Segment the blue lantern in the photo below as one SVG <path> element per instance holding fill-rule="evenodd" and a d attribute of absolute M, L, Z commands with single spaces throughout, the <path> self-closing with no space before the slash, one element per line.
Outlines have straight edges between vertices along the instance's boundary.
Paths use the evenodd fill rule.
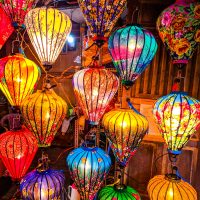
<path fill-rule="evenodd" d="M 109 49 L 116 69 L 122 79 L 122 83 L 126 86 L 132 86 L 134 82 L 150 63 L 154 57 L 157 50 L 157 44 L 155 39 L 152 33 L 138 25 L 128 25 L 128 26 L 121 28 L 117 30 L 110 36 L 109 41 Z"/>
<path fill-rule="evenodd" d="M 90 147 L 82 147 L 84 146 L 77 148 L 70 153 L 67 158 L 67 164 L 69 168 L 70 173 L 75 185 L 79 192 L 82 200 L 92 200 L 100 188 L 102 183 L 106 176 L 109 171 L 111 164 L 111 160 L 108 154 L 103 150 L 97 147 L 92 148 Z"/>

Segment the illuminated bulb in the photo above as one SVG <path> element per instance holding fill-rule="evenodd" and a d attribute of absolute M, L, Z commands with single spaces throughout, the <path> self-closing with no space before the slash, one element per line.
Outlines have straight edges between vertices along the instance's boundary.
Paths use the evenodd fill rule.
<path fill-rule="evenodd" d="M 180 111 L 180 107 L 174 107 L 172 111 L 172 115 L 180 115 L 181 109 Z"/>
<path fill-rule="evenodd" d="M 46 114 L 46 119 L 49 119 L 50 117 L 50 115 L 48 111 Z"/>
<path fill-rule="evenodd" d="M 73 43 L 74 41 L 74 37 L 70 35 L 67 40 L 69 43 Z"/>

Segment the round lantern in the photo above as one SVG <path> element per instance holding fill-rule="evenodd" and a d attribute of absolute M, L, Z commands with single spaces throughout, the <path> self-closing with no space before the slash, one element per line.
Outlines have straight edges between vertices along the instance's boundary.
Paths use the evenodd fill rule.
<path fill-rule="evenodd" d="M 106 135 L 110 141 L 111 147 L 116 158 L 120 166 L 121 167 L 125 167 L 127 164 L 129 160 L 134 154 L 146 133 L 148 129 L 148 122 L 146 118 L 138 112 L 137 113 L 134 111 L 130 109 L 115 109 L 105 114 L 102 121 L 102 124 L 105 130 Z"/>
<path fill-rule="evenodd" d="M 195 190 L 189 183 L 185 182 L 175 175 L 173 174 L 169 174 L 165 175 L 158 175 L 153 178 L 149 181 L 147 189 L 150 199 L 151 200 L 170 200 L 174 199 L 181 200 L 187 200 L 185 199 L 192 200 L 197 200 L 197 193 Z"/>
<path fill-rule="evenodd" d="M 27 12 L 31 9 L 35 1 L 36 0 L 25 0 L 27 1 L 21 0 L 1 0 L 0 3 L 1 7 L 3 8 L 6 13 L 10 18 L 13 24 L 13 26 L 17 27 L 23 25 L 25 16 Z"/>
<path fill-rule="evenodd" d="M 103 150 L 97 147 L 92 148 L 88 147 L 82 147 L 84 146 L 77 148 L 71 152 L 70 153 L 67 158 L 67 164 L 69 168 L 70 174 L 74 182 L 76 187 L 80 193 L 81 199 L 86 200 L 93 200 L 94 197 L 100 188 L 110 168 L 111 164 L 111 160 L 108 154 Z"/>
<path fill-rule="evenodd" d="M 139 193 L 134 189 L 129 186 L 121 185 L 115 185 L 113 186 L 107 186 L 101 189 L 98 193 L 96 200 L 128 200 L 141 200 Z"/>
<path fill-rule="evenodd" d="M 198 42 L 200 42 L 200 3 L 194 3 L 198 1 L 192 0 L 176 0 L 176 2 L 172 5 L 167 8 L 162 12 L 157 21 L 157 28 L 161 39 L 164 44 L 167 48 L 174 63 L 187 63 L 192 56 L 195 49 L 197 48 Z"/>
<path fill-rule="evenodd" d="M 153 112 L 156 121 L 159 127 L 161 133 L 165 140 L 167 144 L 169 152 L 173 154 L 180 154 L 183 147 L 187 142 L 190 138 L 193 133 L 198 130 L 200 123 L 200 102 L 197 100 L 187 95 L 187 93 L 181 92 L 172 92 L 168 95 L 164 96 L 157 100 L 154 107 Z"/>
<path fill-rule="evenodd" d="M 119 82 L 117 76 L 116 76 L 111 72 L 103 68 L 98 67 L 100 68 L 89 68 L 81 70 L 75 73 L 73 79 L 74 91 L 76 96 L 78 100 L 78 102 L 82 109 L 87 120 L 88 119 L 89 120 L 91 124 L 98 124 L 104 113 L 107 107 L 114 96 L 118 89 Z"/>
<path fill-rule="evenodd" d="M 20 180 L 26 173 L 36 153 L 38 148 L 37 141 L 34 136 L 29 130 L 24 127 L 22 129 L 14 131 L 8 131 L 3 134 L 0 135 L 0 156 L 5 166 L 8 170 L 10 174 L 11 177 L 16 180 Z"/>
<path fill-rule="evenodd" d="M 40 7 L 42 8 L 36 8 L 29 11 L 25 18 L 25 23 L 29 37 L 34 48 L 39 58 L 43 65 L 46 65 L 48 70 L 48 66 L 50 66 L 55 62 L 63 47 L 66 41 L 68 35 L 71 31 L 72 24 L 70 18 L 64 13 L 56 9 L 52 8 Z"/>
<path fill-rule="evenodd" d="M 38 199 L 45 200 L 55 200 L 62 199 L 63 193 L 64 193 L 65 179 L 64 173 L 61 171 L 49 169 L 48 170 L 42 171 L 35 170 L 29 173 L 25 176 L 23 178 L 21 181 L 20 186 L 20 190 L 22 194 L 23 199 L 26 200 L 40 200 Z"/>
<path fill-rule="evenodd" d="M 109 41 L 109 50 L 113 59 L 114 65 L 122 79 L 122 83 L 127 86 L 131 86 L 134 82 L 150 63 L 154 57 L 157 50 L 157 44 L 155 39 L 152 33 L 138 25 L 128 25 L 128 26 L 121 28 L 117 30 L 110 36 Z"/>
<path fill-rule="evenodd" d="M 8 56 L 4 58 L 0 59 L 0 88 L 12 106 L 21 106 L 22 101 L 33 92 L 40 77 L 41 73 L 41 72 L 38 66 L 32 61 L 26 58 L 21 54 L 15 54 L 17 55 Z"/>
<path fill-rule="evenodd" d="M 49 90 L 38 90 L 37 92 L 27 97 L 24 101 L 21 107 L 22 114 L 24 118 L 27 128 L 33 132 L 38 141 L 39 146 L 42 147 L 50 146 L 58 129 L 59 129 L 62 123 L 62 122 L 66 116 L 67 110 L 67 106 L 66 102 L 53 91 Z"/>

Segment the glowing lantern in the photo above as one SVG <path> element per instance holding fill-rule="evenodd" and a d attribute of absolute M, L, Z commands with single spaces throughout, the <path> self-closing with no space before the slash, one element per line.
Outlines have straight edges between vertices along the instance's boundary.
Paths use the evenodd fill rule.
<path fill-rule="evenodd" d="M 183 92 L 171 92 L 170 94 L 162 97 L 156 102 L 153 111 L 154 116 L 156 121 L 159 126 L 160 131 L 166 142 L 168 147 L 169 152 L 173 154 L 180 154 L 183 147 L 187 142 L 192 134 L 199 128 L 200 122 L 200 102 L 197 100 L 189 96 Z"/>
<path fill-rule="evenodd" d="M 159 32 L 160 37 L 162 41 L 170 52 L 170 55 L 174 63 L 187 63 L 192 56 L 194 51 L 197 47 L 199 41 L 200 43 L 200 3 L 195 3 L 194 4 L 195 0 L 176 0 L 176 2 L 172 5 L 167 8 L 162 12 L 157 21 L 157 28 Z"/>
<path fill-rule="evenodd" d="M 66 41 L 68 35 L 71 31 L 71 28 L 72 24 L 70 18 L 64 13 L 56 9 L 52 8 L 40 7 L 42 8 L 36 8 L 29 11 L 25 18 L 25 23 L 30 40 L 35 49 L 40 60 L 43 64 L 43 65 L 50 66 L 55 62 L 63 47 Z"/>
<path fill-rule="evenodd" d="M 87 120 L 88 118 L 90 122 L 92 124 L 98 124 L 106 109 L 110 102 L 114 96 L 118 89 L 119 82 L 117 77 L 111 72 L 103 68 L 98 67 L 100 68 L 89 68 L 81 70 L 75 73 L 73 79 L 74 91 L 76 96 L 78 100 L 78 102 L 82 109 Z"/>
<path fill-rule="evenodd" d="M 38 148 L 37 141 L 34 136 L 29 130 L 24 127 L 22 129 L 14 131 L 8 131 L 1 135 L 0 136 L 0 155 L 2 160 L 4 164 L 8 170 L 12 178 L 16 180 L 20 180 L 26 173 L 36 153 Z"/>
<path fill-rule="evenodd" d="M 100 188 L 108 172 L 111 165 L 111 160 L 109 156 L 106 152 L 101 149 L 97 147 L 92 148 L 88 147 L 79 147 L 71 152 L 68 156 L 66 161 L 70 171 L 71 177 L 74 181 L 75 185 L 79 192 L 82 200 L 92 200 L 97 192 Z"/>
<path fill-rule="evenodd" d="M 141 200 L 139 193 L 134 189 L 129 186 L 121 185 L 116 185 L 112 186 L 107 186 L 101 189 L 98 193 L 97 198 L 96 200 L 126 200 L 124 199 L 133 200 Z"/>
<path fill-rule="evenodd" d="M 4 0 L 0 0 L 0 4 L 2 8 L 3 8 L 6 13 L 10 18 L 14 26 L 20 26 L 24 23 L 24 19 L 26 14 L 32 7 L 35 1 L 36 0 Z"/>
<path fill-rule="evenodd" d="M 128 1 L 124 0 L 114 0 L 110 1 L 102 0 L 97 1 L 89 0 L 78 0 L 79 5 L 81 9 L 86 20 L 86 23 L 89 28 L 91 33 L 94 37 L 94 40 L 100 41 L 100 46 L 104 40 L 105 41 L 109 34 L 125 8 L 126 2 Z"/>
<path fill-rule="evenodd" d="M 105 130 L 106 135 L 111 143 L 111 147 L 118 162 L 120 166 L 121 167 L 125 167 L 127 164 L 129 160 L 134 154 L 142 140 L 148 129 L 148 122 L 146 118 L 138 112 L 138 113 L 130 109 L 115 109 L 105 114 L 102 121 L 102 124 Z"/>
<path fill-rule="evenodd" d="M 23 178 L 20 184 L 20 190 L 22 194 L 23 199 L 30 200 L 40 200 L 38 199 L 45 200 L 50 200 L 50 199 L 54 200 L 63 199 L 62 197 L 63 195 L 65 183 L 65 177 L 62 171 L 61 171 L 49 169 L 44 171 L 35 170 L 29 173 L 24 177 Z"/>
<path fill-rule="evenodd" d="M 41 73 L 41 72 L 38 66 L 32 61 L 26 58 L 23 55 L 19 54 L 15 54 L 17 55 L 8 56 L 4 58 L 0 59 L 0 88 L 12 106 L 20 106 L 23 100 L 29 95 L 33 92 L 40 77 Z"/>
<path fill-rule="evenodd" d="M 173 174 L 169 174 L 165 175 L 158 175 L 153 178 L 149 181 L 147 189 L 150 199 L 151 200 L 173 200 L 171 199 L 184 200 L 186 199 L 191 200 L 197 200 L 197 193 L 193 187 L 189 184 L 186 182 L 185 182 L 175 175 Z"/>
<path fill-rule="evenodd" d="M 38 141 L 39 146 L 42 147 L 50 146 L 58 129 L 59 129 L 62 123 L 62 122 L 66 116 L 67 110 L 67 106 L 66 102 L 53 91 L 47 90 L 38 90 L 37 92 L 27 97 L 24 101 L 22 105 L 21 109 L 27 128 L 33 132 Z"/>
<path fill-rule="evenodd" d="M 114 65 L 122 79 L 122 83 L 127 86 L 131 86 L 138 77 L 145 69 L 150 63 L 155 55 L 157 48 L 157 44 L 155 39 L 152 33 L 138 25 L 131 25 L 124 27 L 117 30 L 110 36 L 109 41 L 109 48 L 111 55 L 113 59 Z"/>

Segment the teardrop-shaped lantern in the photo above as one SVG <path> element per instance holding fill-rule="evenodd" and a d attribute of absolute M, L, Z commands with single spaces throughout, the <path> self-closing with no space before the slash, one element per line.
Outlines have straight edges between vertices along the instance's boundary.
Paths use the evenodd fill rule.
<path fill-rule="evenodd" d="M 197 193 L 193 187 L 188 183 L 184 181 L 175 175 L 173 174 L 169 174 L 165 175 L 158 175 L 153 178 L 149 181 L 147 189 L 150 199 L 151 200 L 173 200 L 171 199 L 178 200 L 187 200 L 185 199 L 192 200 L 197 200 Z"/>
<path fill-rule="evenodd" d="M 28 96 L 33 93 L 33 92 L 40 77 L 41 73 L 40 68 L 32 61 L 26 58 L 21 54 L 17 54 L 15 55 L 7 56 L 7 57 L 0 59 L 0 88 L 12 106 L 21 106 L 23 100 Z"/>
<path fill-rule="evenodd" d="M 32 7 L 35 1 L 36 0 L 1 0 L 0 3 L 1 6 L 4 10 L 11 20 L 13 24 L 13 26 L 18 27 L 23 25 L 25 16 L 28 11 L 31 10 Z"/>
<path fill-rule="evenodd" d="M 40 7 L 42 8 L 36 8 L 29 11 L 25 18 L 25 23 L 29 37 L 33 46 L 35 49 L 39 58 L 43 65 L 50 66 L 55 62 L 63 47 L 66 41 L 68 35 L 71 31 L 72 24 L 70 18 L 64 13 L 56 9 L 52 8 Z"/>
<path fill-rule="evenodd" d="M 55 170 L 49 169 L 48 170 L 42 171 L 35 170 L 29 173 L 25 176 L 23 178 L 21 181 L 20 186 L 20 190 L 22 194 L 23 199 L 26 200 L 56 200 L 63 199 L 62 197 L 63 195 L 65 183 L 65 177 L 63 172 L 59 170 Z"/>
<path fill-rule="evenodd" d="M 62 122 L 66 116 L 67 110 L 67 103 L 53 91 L 49 90 L 38 90 L 37 92 L 27 97 L 24 101 L 21 107 L 22 114 L 24 118 L 27 128 L 33 132 L 38 141 L 39 146 L 42 147 L 50 146 L 58 129 L 59 129 L 62 123 Z"/>
<path fill-rule="evenodd" d="M 102 188 L 98 193 L 96 200 L 141 200 L 139 193 L 136 190 L 129 186 L 121 185 L 116 185 L 112 186 L 107 186 Z"/>
<path fill-rule="evenodd" d="M 200 13 L 199 11 L 200 7 L 200 3 L 196 3 L 195 4 L 196 0 L 176 0 L 176 2 L 164 10 L 158 18 L 157 21 L 157 28 L 161 39 L 164 44 L 167 48 L 174 63 L 188 63 L 188 61 L 192 56 L 200 41 Z"/>
<path fill-rule="evenodd" d="M 138 112 L 137 113 L 134 111 L 130 109 L 115 109 L 105 114 L 102 121 L 102 124 L 105 130 L 106 135 L 111 143 L 111 147 L 118 162 L 120 166 L 121 167 L 125 167 L 127 164 L 129 160 L 134 154 L 142 140 L 148 129 L 148 122 L 146 118 Z"/>
<path fill-rule="evenodd" d="M 100 68 L 89 68 L 81 70 L 75 73 L 73 79 L 74 91 L 77 98 L 78 102 L 82 109 L 87 120 L 88 119 L 89 120 L 91 124 L 98 124 L 104 113 L 107 107 L 114 96 L 118 89 L 119 83 L 117 76 L 116 76 L 111 72 L 103 68 L 98 67 Z"/>
<path fill-rule="evenodd" d="M 121 28 L 117 30 L 110 36 L 109 41 L 109 48 L 111 55 L 113 59 L 114 65 L 122 79 L 122 83 L 127 86 L 131 86 L 134 82 L 150 63 L 155 55 L 157 48 L 157 43 L 152 33 L 138 25 L 128 25 L 128 26 Z"/>
<path fill-rule="evenodd" d="M 79 192 L 82 200 L 85 200 L 94 199 L 95 194 L 97 193 L 101 186 L 110 168 L 111 164 L 111 160 L 108 154 L 103 150 L 97 147 L 92 148 L 88 147 L 79 147 L 72 151 L 68 156 L 66 161 L 69 168 L 70 174 L 75 184 L 75 185 Z"/>
<path fill-rule="evenodd" d="M 156 121 L 159 127 L 159 129 L 167 144 L 169 152 L 176 154 L 180 154 L 183 147 L 187 142 L 190 138 L 190 136 L 198 130 L 200 123 L 200 102 L 197 100 L 189 96 L 184 92 L 172 92 L 168 95 L 164 96 L 157 100 L 154 107 L 153 112 Z"/>
<path fill-rule="evenodd" d="M 8 131 L 0 135 L 0 155 L 3 162 L 9 172 L 11 177 L 16 180 L 20 180 L 26 173 L 36 153 L 38 148 L 37 141 L 34 136 L 29 130 L 24 127 L 22 129 L 14 131 Z"/>

